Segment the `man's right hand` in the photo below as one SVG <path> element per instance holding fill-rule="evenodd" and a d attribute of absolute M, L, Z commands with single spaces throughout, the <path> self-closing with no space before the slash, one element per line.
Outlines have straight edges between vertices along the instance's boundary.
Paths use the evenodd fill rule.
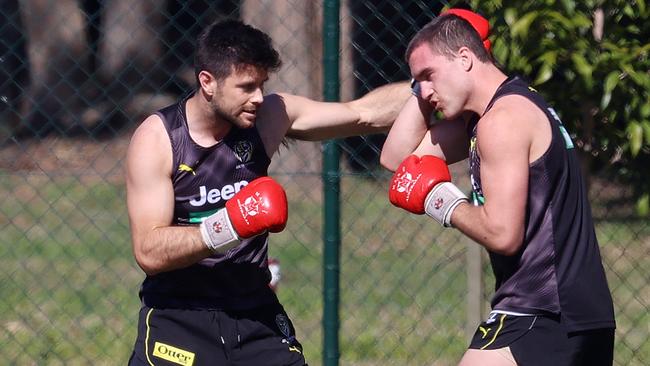
<path fill-rule="evenodd" d="M 273 232 L 280 232 L 285 228 L 288 215 L 288 208 L 286 196 L 283 188 L 270 177 L 262 177 L 253 181 L 239 191 L 226 203 L 225 208 L 220 210 L 208 217 L 201 223 L 200 228 L 204 243 L 215 253 L 223 253 L 239 244 L 241 239 L 250 238 L 268 231 Z"/>
<path fill-rule="evenodd" d="M 421 158 L 415 155 L 410 155 L 398 167 L 391 181 L 389 192 L 389 198 L 392 204 L 413 213 L 420 214 L 426 213 L 444 226 L 451 226 L 451 212 L 462 202 L 467 202 L 465 195 L 452 183 L 448 167 L 444 160 L 427 154 Z"/>

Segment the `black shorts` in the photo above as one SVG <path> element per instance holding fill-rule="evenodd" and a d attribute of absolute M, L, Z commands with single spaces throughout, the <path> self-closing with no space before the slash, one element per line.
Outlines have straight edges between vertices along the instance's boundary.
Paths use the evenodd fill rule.
<path fill-rule="evenodd" d="M 138 333 L 133 352 L 129 361 L 129 366 L 150 365 L 178 365 L 191 366 L 214 365 L 279 365 L 306 366 L 301 344 L 296 340 L 294 327 L 280 304 L 278 303 L 259 308 L 243 311 L 197 310 L 173 309 L 153 309 L 145 306 L 140 310 Z"/>
<path fill-rule="evenodd" d="M 517 316 L 495 313 L 491 313 L 487 320 L 480 324 L 470 343 L 469 349 L 482 349 L 491 350 L 509 347 L 512 354 L 518 365 L 533 366 L 537 365 L 570 366 L 588 365 L 593 366 L 609 366 L 613 365 L 614 329 L 610 328 L 581 331 L 568 333 L 557 318 L 549 316 Z"/>

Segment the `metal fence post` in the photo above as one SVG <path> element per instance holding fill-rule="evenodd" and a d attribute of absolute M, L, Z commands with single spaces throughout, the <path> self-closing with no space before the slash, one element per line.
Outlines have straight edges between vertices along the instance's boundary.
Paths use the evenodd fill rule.
<path fill-rule="evenodd" d="M 340 269 L 340 169 L 339 165 L 340 157 L 340 149 L 336 140 L 329 140 L 324 143 L 323 170 L 324 208 L 324 220 L 323 237 L 324 243 L 323 294 L 324 298 L 323 321 L 323 366 L 337 366 L 340 357 L 338 336 L 339 326 L 339 299 L 340 285 L 339 281 Z M 323 59 L 324 81 L 324 100 L 329 101 L 339 101 L 339 37 L 340 33 L 339 18 L 339 0 L 325 0 L 323 11 Z"/>

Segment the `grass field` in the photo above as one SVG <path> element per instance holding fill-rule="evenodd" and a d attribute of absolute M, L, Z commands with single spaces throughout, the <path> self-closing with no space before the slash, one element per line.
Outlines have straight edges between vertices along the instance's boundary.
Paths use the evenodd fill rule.
<path fill-rule="evenodd" d="M 132 259 L 122 183 L 119 178 L 78 175 L 17 173 L 0 175 L 0 273 L 0 359 L 4 365 L 122 365 L 128 359 L 134 339 L 139 304 L 137 290 L 143 275 Z M 340 344 L 341 365 L 454 365 L 465 348 L 466 241 L 453 230 L 442 230 L 425 218 L 407 215 L 389 205 L 385 197 L 385 183 L 347 176 L 342 180 L 341 319 Z M 320 176 L 280 177 L 290 195 L 290 219 L 286 230 L 271 239 L 271 255 L 280 259 L 283 275 L 279 290 L 279 297 L 295 323 L 311 366 L 321 364 L 322 260 Z M 599 220 L 597 229 L 616 306 L 618 326 L 615 365 L 650 365 L 650 287 L 650 224 L 645 220 L 609 221 Z M 486 267 L 486 289 L 491 289 L 492 282 Z"/>

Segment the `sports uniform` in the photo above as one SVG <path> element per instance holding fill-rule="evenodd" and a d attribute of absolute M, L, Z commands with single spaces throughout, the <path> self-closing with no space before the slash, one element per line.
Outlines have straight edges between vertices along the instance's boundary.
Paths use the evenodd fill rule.
<path fill-rule="evenodd" d="M 478 349 L 496 349 L 509 346 L 516 360 L 523 365 L 538 365 L 612 364 L 615 321 L 612 301 L 602 264 L 586 191 L 580 172 L 579 161 L 571 140 L 557 115 L 534 90 L 519 78 L 510 76 L 497 90 L 486 110 L 490 109 L 496 100 L 507 95 L 521 95 L 539 107 L 547 116 L 552 128 L 552 139 L 547 151 L 537 160 L 529 165 L 529 185 L 523 245 L 516 255 L 506 256 L 489 252 L 496 281 L 496 290 L 491 302 L 493 313 L 477 330 L 470 347 Z M 472 188 L 472 200 L 476 206 L 484 203 L 480 177 L 480 159 L 476 149 L 477 119 L 468 125 L 471 139 L 469 159 Z M 588 343 L 592 349 L 576 351 Z"/>
<path fill-rule="evenodd" d="M 612 301 L 602 264 L 586 190 L 581 175 L 579 161 L 571 140 L 557 115 L 534 90 L 517 77 L 509 77 L 496 66 L 485 41 L 489 33 L 489 23 L 475 14 L 454 12 L 436 17 L 412 38 L 405 54 L 412 73 L 421 85 L 417 102 L 407 105 L 393 126 L 382 151 L 382 160 L 395 170 L 389 190 L 389 200 L 395 205 L 415 214 L 426 214 L 445 227 L 453 226 L 488 250 L 496 280 L 496 290 L 491 304 L 493 312 L 478 328 L 460 364 L 472 366 L 485 364 L 502 365 L 612 365 L 615 322 Z M 452 183 L 448 165 L 467 156 L 462 150 L 468 141 L 472 194 L 470 199 Z M 497 100 L 508 95 L 518 95 L 535 104 L 544 114 L 545 118 L 518 97 L 500 102 L 498 108 L 489 112 Z M 434 109 L 450 119 L 440 124 L 426 124 Z M 485 164 L 483 175 L 487 196 L 483 195 L 479 143 Z M 479 119 L 484 120 L 481 140 L 477 142 Z M 549 146 L 542 153 L 540 143 L 550 138 Z M 411 154 L 405 157 L 403 145 L 410 146 Z M 530 163 L 530 155 L 541 157 Z M 551 136 L 544 123 L 550 123 Z"/>
<path fill-rule="evenodd" d="M 140 293 L 143 306 L 140 312 L 138 335 L 130 364 L 209 365 L 223 364 L 236 365 L 266 364 L 271 365 L 305 365 L 301 344 L 296 340 L 293 326 L 269 285 L 271 277 L 268 267 L 268 233 L 242 240 L 240 244 L 221 254 L 216 254 L 188 267 L 145 277 Z M 234 127 L 223 140 L 213 146 L 205 148 L 198 145 L 190 137 L 185 114 L 187 98 L 157 112 L 169 136 L 173 153 L 173 166 L 172 179 L 175 199 L 173 225 L 198 225 L 201 221 L 223 207 L 232 196 L 257 177 L 266 176 L 270 162 L 256 128 L 240 129 Z"/>

